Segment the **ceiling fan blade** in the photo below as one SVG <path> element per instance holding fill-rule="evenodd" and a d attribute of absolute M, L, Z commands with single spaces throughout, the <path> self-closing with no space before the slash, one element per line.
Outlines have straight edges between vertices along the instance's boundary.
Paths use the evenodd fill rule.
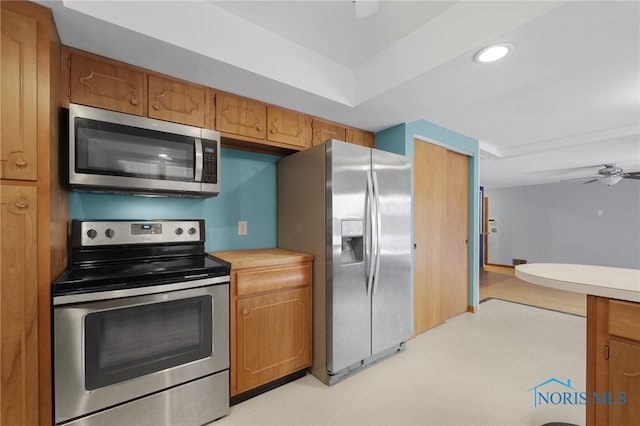
<path fill-rule="evenodd" d="M 585 184 L 586 184 L 598 181 L 600 179 L 596 178 L 582 183 Z"/>
<path fill-rule="evenodd" d="M 581 177 L 581 178 L 563 179 L 560 180 L 560 182 L 569 182 L 584 181 L 592 178 L 590 177 Z"/>
<path fill-rule="evenodd" d="M 640 172 L 626 172 L 622 174 L 622 177 L 628 179 L 633 179 L 640 180 Z"/>

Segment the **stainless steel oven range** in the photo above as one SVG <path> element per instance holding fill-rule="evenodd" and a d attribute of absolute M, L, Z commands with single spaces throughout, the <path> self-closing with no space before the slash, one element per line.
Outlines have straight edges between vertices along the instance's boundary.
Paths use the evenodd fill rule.
<path fill-rule="evenodd" d="M 70 267 L 53 285 L 54 411 L 55 425 L 202 425 L 224 416 L 229 413 L 229 264 L 204 252 L 205 228 L 203 220 L 145 220 L 141 221 L 72 221 Z"/>

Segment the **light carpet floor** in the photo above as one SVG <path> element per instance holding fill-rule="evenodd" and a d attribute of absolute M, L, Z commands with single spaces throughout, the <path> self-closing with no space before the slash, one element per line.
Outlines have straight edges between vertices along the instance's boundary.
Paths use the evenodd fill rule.
<path fill-rule="evenodd" d="M 433 329 L 419 335 L 408 342 L 406 350 L 380 362 L 330 387 L 326 386 L 309 373 L 302 378 L 232 407 L 229 415 L 212 423 L 211 426 L 237 425 L 537 425 L 555 421 L 584 425 L 586 408 L 582 405 L 534 405 L 534 394 L 529 389 L 553 377 L 564 382 L 570 378 L 572 387 L 585 391 L 586 319 L 579 316 L 493 299 L 483 302 L 476 314 L 462 314 Z"/>

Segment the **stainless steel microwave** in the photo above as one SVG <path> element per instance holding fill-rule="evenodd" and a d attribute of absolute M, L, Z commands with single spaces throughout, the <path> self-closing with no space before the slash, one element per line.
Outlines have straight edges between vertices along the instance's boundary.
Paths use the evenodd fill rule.
<path fill-rule="evenodd" d="M 72 190 L 168 196 L 204 198 L 216 196 L 220 190 L 220 135 L 216 131 L 95 108 L 76 104 L 69 104 L 69 133 L 68 182 Z"/>

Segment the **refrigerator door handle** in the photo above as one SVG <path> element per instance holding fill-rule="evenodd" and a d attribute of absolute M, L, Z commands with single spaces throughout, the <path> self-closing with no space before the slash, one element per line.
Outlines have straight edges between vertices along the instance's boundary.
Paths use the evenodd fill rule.
<path fill-rule="evenodd" d="M 378 176 L 376 172 L 372 172 L 373 178 L 373 184 L 375 204 L 375 219 L 376 227 L 375 244 L 375 253 L 374 257 L 375 261 L 375 268 L 373 282 L 373 289 L 372 291 L 375 296 L 376 292 L 379 276 L 380 262 L 380 248 L 381 226 L 380 197 L 379 193 L 379 189 Z"/>
<path fill-rule="evenodd" d="M 373 285 L 375 262 L 376 255 L 375 254 L 375 247 L 377 243 L 377 225 L 374 219 L 374 203 L 375 195 L 371 171 L 367 171 L 367 186 L 369 206 L 369 215 L 368 219 L 371 226 L 371 233 L 369 236 L 367 244 L 371 243 L 371 248 L 368 252 L 368 256 L 369 265 L 367 277 L 367 296 L 371 295 Z"/>

